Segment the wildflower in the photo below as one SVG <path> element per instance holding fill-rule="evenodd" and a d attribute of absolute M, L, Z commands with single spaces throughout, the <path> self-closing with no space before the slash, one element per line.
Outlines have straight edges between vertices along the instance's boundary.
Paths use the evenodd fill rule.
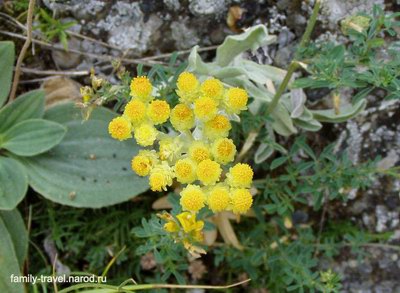
<path fill-rule="evenodd" d="M 88 86 L 85 86 L 80 88 L 80 93 L 82 97 L 82 99 L 84 103 L 88 103 L 92 97 L 93 93 L 93 89 Z"/>
<path fill-rule="evenodd" d="M 212 185 L 216 183 L 219 180 L 222 170 L 219 164 L 216 162 L 209 159 L 208 159 L 201 161 L 198 165 L 196 173 L 199 180 L 205 185 Z"/>
<path fill-rule="evenodd" d="M 190 130 L 194 125 L 195 119 L 194 121 L 194 116 L 193 112 L 187 105 L 183 104 L 178 104 L 172 109 L 171 114 L 170 120 L 172 125 L 176 130 L 181 131 Z"/>
<path fill-rule="evenodd" d="M 136 125 L 144 121 L 144 120 L 146 116 L 146 105 L 141 101 L 137 99 L 132 99 L 125 107 L 124 111 L 123 116 L 129 119 L 132 123 L 132 124 Z"/>
<path fill-rule="evenodd" d="M 220 80 L 213 78 L 204 81 L 201 86 L 201 93 L 205 96 L 217 100 L 222 98 L 223 96 L 224 90 L 223 85 Z"/>
<path fill-rule="evenodd" d="M 179 96 L 182 103 L 186 103 L 193 102 L 196 97 L 197 99 L 198 93 L 198 91 L 199 83 L 197 79 L 194 74 L 188 72 L 184 72 L 179 75 L 177 82 L 177 86 L 178 90 L 176 91 L 178 96 Z"/>
<path fill-rule="evenodd" d="M 226 164 L 234 160 L 234 157 L 236 153 L 236 147 L 233 142 L 233 140 L 226 138 L 220 138 L 215 141 L 212 146 L 212 154 L 216 162 L 223 164 Z"/>
<path fill-rule="evenodd" d="M 167 121 L 169 117 L 170 113 L 170 107 L 168 103 L 166 101 L 162 100 L 153 100 L 149 105 L 147 113 L 149 118 L 156 125 L 161 124 Z"/>
<path fill-rule="evenodd" d="M 253 200 L 251 195 L 249 191 L 246 189 L 234 189 L 232 193 L 231 201 L 232 205 L 232 212 L 236 214 L 243 214 L 247 212 L 250 208 L 252 204 Z"/>
<path fill-rule="evenodd" d="M 196 163 L 190 159 L 189 158 L 185 158 L 177 161 L 174 167 L 175 173 L 176 178 L 178 182 L 183 183 L 192 183 L 195 179 L 196 181 Z"/>
<path fill-rule="evenodd" d="M 182 144 L 179 138 L 175 138 L 167 137 L 168 138 L 164 138 L 159 141 L 159 155 L 161 160 L 165 160 L 172 161 L 179 157 L 181 153 Z"/>
<path fill-rule="evenodd" d="M 130 121 L 123 117 L 116 117 L 109 123 L 108 130 L 111 136 L 115 139 L 122 141 L 132 137 L 131 130 L 132 132 L 132 127 Z"/>
<path fill-rule="evenodd" d="M 215 139 L 223 137 L 227 137 L 231 128 L 231 125 L 227 117 L 223 116 L 225 115 L 218 114 L 211 120 L 205 123 L 204 131 L 204 135 L 210 139 Z"/>
<path fill-rule="evenodd" d="M 233 114 L 231 113 L 239 114 L 240 111 L 248 109 L 247 108 L 248 96 L 247 92 L 243 89 L 239 88 L 231 88 L 226 92 L 225 97 L 225 109 L 228 113 Z"/>
<path fill-rule="evenodd" d="M 145 102 L 151 100 L 152 89 L 153 89 L 152 85 L 149 79 L 145 76 L 139 76 L 134 78 L 133 78 L 130 85 L 130 89 L 131 89 L 130 93 L 132 97 L 137 98 Z"/>
<path fill-rule="evenodd" d="M 180 202 L 181 205 L 183 210 L 187 211 L 196 212 L 200 210 L 200 209 L 204 207 L 205 197 L 205 196 L 201 188 L 197 185 L 192 185 L 190 184 L 182 190 L 180 194 L 181 195 Z M 185 232 L 187 232 L 186 229 Z"/>
<path fill-rule="evenodd" d="M 194 103 L 194 113 L 199 120 L 204 121 L 208 121 L 212 119 L 216 116 L 218 110 L 217 106 L 218 106 L 217 102 L 213 99 L 209 97 L 205 96 L 198 98 Z"/>
<path fill-rule="evenodd" d="M 208 196 L 207 202 L 210 209 L 215 213 L 220 212 L 224 210 L 228 207 L 230 200 L 230 196 L 228 188 L 227 188 L 223 186 L 218 186 L 218 185 L 211 189 L 211 190 Z"/>
<path fill-rule="evenodd" d="M 192 144 L 189 148 L 188 153 L 190 158 L 194 160 L 195 162 L 199 163 L 204 160 L 209 159 L 211 159 L 211 155 L 209 149 L 209 147 L 204 143 L 200 141 L 196 141 L 192 143 Z"/>
<path fill-rule="evenodd" d="M 157 137 L 158 132 L 157 131 L 154 126 L 150 124 L 144 123 L 139 126 L 139 127 L 135 129 L 134 133 L 134 137 L 137 143 L 142 146 L 149 146 L 153 144 Z"/>
<path fill-rule="evenodd" d="M 253 175 L 254 174 L 252 168 L 247 164 L 239 163 L 229 169 L 229 173 L 227 175 L 227 181 L 230 186 L 233 187 L 245 188 L 250 187 L 251 183 L 252 183 Z"/>
<path fill-rule="evenodd" d="M 151 188 L 152 191 L 166 191 L 168 186 L 172 185 L 173 177 L 174 177 L 173 172 L 169 165 L 164 162 L 164 163 L 157 165 L 151 170 L 149 180 L 149 184 Z"/>
<path fill-rule="evenodd" d="M 137 175 L 142 176 L 148 176 L 152 168 L 157 162 L 158 160 L 157 155 L 155 151 L 144 150 L 140 150 L 137 156 L 135 156 L 132 160 L 131 165 L 132 169 Z"/>
<path fill-rule="evenodd" d="M 170 221 L 165 224 L 164 225 L 164 230 L 165 230 L 170 233 L 178 232 L 180 229 L 180 228 L 177 223 L 173 222 L 175 221 Z"/>

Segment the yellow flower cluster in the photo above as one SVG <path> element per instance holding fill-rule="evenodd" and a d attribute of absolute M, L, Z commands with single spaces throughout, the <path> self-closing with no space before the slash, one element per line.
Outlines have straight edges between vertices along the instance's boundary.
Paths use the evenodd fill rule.
<path fill-rule="evenodd" d="M 181 184 L 186 184 L 180 194 L 180 202 L 183 211 L 195 216 L 198 211 L 207 206 L 214 212 L 231 211 L 236 214 L 244 214 L 250 209 L 253 200 L 249 191 L 253 177 L 253 169 L 247 164 L 238 163 L 232 166 L 237 151 L 234 142 L 228 138 L 231 125 L 229 117 L 247 109 L 248 96 L 246 90 L 239 88 L 225 88 L 220 80 L 213 78 L 200 82 L 194 74 L 187 72 L 183 72 L 178 76 L 176 92 L 180 102 L 171 109 L 169 104 L 165 100 L 155 99 L 153 95 L 154 89 L 148 78 L 143 76 L 134 78 L 131 83 L 131 101 L 126 105 L 122 116 L 112 120 L 109 125 L 109 131 L 112 137 L 123 140 L 133 137 L 139 145 L 153 148 L 149 150 L 141 150 L 132 160 L 132 169 L 140 176 L 149 176 L 149 184 L 152 191 L 164 191 L 173 184 L 174 179 Z M 173 129 L 167 134 L 157 130 L 156 126 L 164 123 L 169 120 Z M 173 231 L 176 223 L 168 222 L 164 228 L 168 231 Z"/>

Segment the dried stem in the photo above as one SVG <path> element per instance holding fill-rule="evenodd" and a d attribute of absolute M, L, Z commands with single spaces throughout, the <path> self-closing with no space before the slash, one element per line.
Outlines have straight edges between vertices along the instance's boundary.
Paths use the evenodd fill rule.
<path fill-rule="evenodd" d="M 32 40 L 32 25 L 33 15 L 35 4 L 35 0 L 30 0 L 29 3 L 27 21 L 27 36 L 18 58 L 16 67 L 13 80 L 12 88 L 9 99 L 9 102 L 12 102 L 15 98 L 18 85 L 21 72 L 21 68 L 23 60 Z"/>

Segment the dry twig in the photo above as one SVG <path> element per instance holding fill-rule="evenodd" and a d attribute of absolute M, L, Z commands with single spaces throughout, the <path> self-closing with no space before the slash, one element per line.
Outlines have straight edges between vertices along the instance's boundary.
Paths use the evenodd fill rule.
<path fill-rule="evenodd" d="M 29 3 L 27 22 L 27 36 L 18 58 L 14 76 L 12 88 L 9 99 L 9 102 L 11 102 L 15 99 L 17 88 L 19 81 L 21 71 L 20 69 L 22 65 L 23 60 L 32 40 L 32 23 L 33 15 L 35 4 L 35 0 L 30 0 Z"/>

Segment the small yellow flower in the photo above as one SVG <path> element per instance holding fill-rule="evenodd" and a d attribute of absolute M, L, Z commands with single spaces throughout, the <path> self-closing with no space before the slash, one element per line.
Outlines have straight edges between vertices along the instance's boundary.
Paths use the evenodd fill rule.
<path fill-rule="evenodd" d="M 137 98 L 145 102 L 151 100 L 152 98 L 151 96 L 153 87 L 149 79 L 145 76 L 140 76 L 133 78 L 130 85 L 131 92 L 130 93 L 132 97 Z"/>
<path fill-rule="evenodd" d="M 174 176 L 173 172 L 171 168 L 168 164 L 164 163 L 163 164 L 157 165 L 151 170 L 149 178 L 149 184 L 152 191 L 166 191 L 168 186 L 172 185 L 173 177 Z"/>
<path fill-rule="evenodd" d="M 142 146 L 149 146 L 153 144 L 157 137 L 158 132 L 154 126 L 150 124 L 144 123 L 137 127 L 134 132 L 134 137 L 137 143 Z"/>
<path fill-rule="evenodd" d="M 186 93 L 196 91 L 199 84 L 199 83 L 195 75 L 189 72 L 182 72 L 179 76 L 177 82 L 177 86 L 178 90 L 179 90 Z"/>
<path fill-rule="evenodd" d="M 228 118 L 223 115 L 218 114 L 211 120 L 205 123 L 204 131 L 204 135 L 210 139 L 215 139 L 223 137 L 227 137 L 231 128 L 231 123 L 230 123 Z"/>
<path fill-rule="evenodd" d="M 192 183 L 196 178 L 196 163 L 190 159 L 189 158 L 185 158 L 177 161 L 174 168 L 177 181 L 184 184 L 188 183 Z"/>
<path fill-rule="evenodd" d="M 198 165 L 196 173 L 199 180 L 205 185 L 212 185 L 216 183 L 219 180 L 222 170 L 219 164 L 216 162 L 209 159 L 208 159 L 201 161 Z"/>
<path fill-rule="evenodd" d="M 174 233 L 179 231 L 180 229 L 179 225 L 173 221 L 170 221 L 165 224 L 164 225 L 164 230 L 165 230 L 170 233 Z"/>
<path fill-rule="evenodd" d="M 190 130 L 194 125 L 195 121 L 193 112 L 187 105 L 183 104 L 178 104 L 172 109 L 171 114 L 170 120 L 172 125 L 176 130 L 181 131 Z"/>
<path fill-rule="evenodd" d="M 205 196 L 200 186 L 188 184 L 181 192 L 180 195 L 181 195 L 180 202 L 181 205 L 183 210 L 186 211 L 196 212 L 200 210 L 200 209 L 204 207 L 205 197 Z"/>
<path fill-rule="evenodd" d="M 166 161 L 166 160 L 171 161 L 175 160 L 176 158 L 180 157 L 181 153 L 182 144 L 179 138 L 174 138 L 168 137 L 166 138 L 160 139 L 159 144 L 159 153 L 160 159 Z"/>
<path fill-rule="evenodd" d="M 232 191 L 231 203 L 232 205 L 232 212 L 235 214 L 244 214 L 249 210 L 252 205 L 253 201 L 252 197 L 250 193 L 247 189 L 236 189 Z"/>
<path fill-rule="evenodd" d="M 225 109 L 228 113 L 232 113 L 239 114 L 241 110 L 246 110 L 247 108 L 248 96 L 247 92 L 243 89 L 239 88 L 231 88 L 226 92 L 225 97 Z"/>
<path fill-rule="evenodd" d="M 80 93 L 82 97 L 82 99 L 84 103 L 88 103 L 92 97 L 93 93 L 93 89 L 92 88 L 88 86 L 85 86 L 80 88 Z"/>
<path fill-rule="evenodd" d="M 220 80 L 213 78 L 204 81 L 201 86 L 201 92 L 203 95 L 217 100 L 222 98 L 223 97 L 224 89 L 223 85 Z"/>
<path fill-rule="evenodd" d="M 152 151 L 148 150 L 140 150 L 138 154 L 132 159 L 131 164 L 132 169 L 137 175 L 142 176 L 147 176 L 150 172 L 152 168 L 157 162 L 158 160 L 156 152 L 153 149 Z"/>
<path fill-rule="evenodd" d="M 187 72 L 184 72 L 179 75 L 177 82 L 177 94 L 180 98 L 181 103 L 188 103 L 193 102 L 196 97 L 197 99 L 198 93 L 199 83 L 195 75 L 191 73 Z"/>
<path fill-rule="evenodd" d="M 116 117 L 109 123 L 108 130 L 111 136 L 115 139 L 122 141 L 132 137 L 132 127 L 130 121 L 123 117 Z"/>
<path fill-rule="evenodd" d="M 220 138 L 215 141 L 212 146 L 212 153 L 214 158 L 216 162 L 223 164 L 226 164 L 233 161 L 236 153 L 236 147 L 233 142 L 233 140 L 226 138 Z"/>
<path fill-rule="evenodd" d="M 190 212 L 183 212 L 176 216 L 176 217 L 181 225 L 185 233 L 195 232 L 200 231 L 202 230 L 204 226 L 204 222 L 202 221 L 196 221 L 196 215 Z"/>
<path fill-rule="evenodd" d="M 230 168 L 229 172 L 227 175 L 227 180 L 228 184 L 232 187 L 247 188 L 252 184 L 253 174 L 254 174 L 252 168 L 247 164 L 241 163 L 239 163 L 234 166 Z"/>
<path fill-rule="evenodd" d="M 218 186 L 218 185 L 211 189 L 211 190 L 208 196 L 208 200 L 207 200 L 209 208 L 215 213 L 220 212 L 226 209 L 228 206 L 230 202 L 230 196 L 228 188 L 227 188 L 223 186 Z"/>
<path fill-rule="evenodd" d="M 153 100 L 149 105 L 147 113 L 149 118 L 156 125 L 161 124 L 167 121 L 169 117 L 170 113 L 170 107 L 168 103 L 166 101 L 162 100 Z"/>
<path fill-rule="evenodd" d="M 216 116 L 218 110 L 218 106 L 217 102 L 213 99 L 209 97 L 204 96 L 199 98 L 194 102 L 194 113 L 199 120 L 204 121 L 208 121 L 212 119 Z"/>
<path fill-rule="evenodd" d="M 146 106 L 144 103 L 137 99 L 132 99 L 125 107 L 124 111 L 123 116 L 127 118 L 131 121 L 133 125 L 136 125 L 144 121 L 144 120 L 146 116 Z"/>
<path fill-rule="evenodd" d="M 204 143 L 200 141 L 194 141 L 189 148 L 188 153 L 190 158 L 194 160 L 196 163 L 200 163 L 202 161 L 207 159 L 211 159 L 211 154 L 209 148 L 209 146 Z"/>

